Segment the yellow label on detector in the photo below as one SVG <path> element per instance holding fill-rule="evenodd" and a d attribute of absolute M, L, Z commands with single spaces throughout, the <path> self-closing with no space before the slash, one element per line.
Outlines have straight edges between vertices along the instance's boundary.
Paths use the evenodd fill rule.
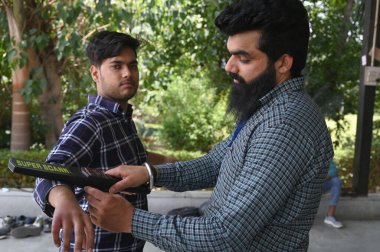
<path fill-rule="evenodd" d="M 69 169 L 65 167 L 57 166 L 50 164 L 41 163 L 29 161 L 21 160 L 16 160 L 16 163 L 18 166 L 29 167 L 36 169 L 39 169 L 47 171 L 56 172 L 62 173 L 69 174 L 71 173 Z"/>

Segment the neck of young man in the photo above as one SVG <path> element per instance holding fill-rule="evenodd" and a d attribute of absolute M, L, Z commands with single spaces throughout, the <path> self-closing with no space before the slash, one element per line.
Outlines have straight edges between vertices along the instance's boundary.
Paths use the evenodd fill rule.
<path fill-rule="evenodd" d="M 125 112 L 127 111 L 128 107 L 129 103 L 128 105 L 128 100 L 123 102 L 118 102 L 122 110 Z"/>

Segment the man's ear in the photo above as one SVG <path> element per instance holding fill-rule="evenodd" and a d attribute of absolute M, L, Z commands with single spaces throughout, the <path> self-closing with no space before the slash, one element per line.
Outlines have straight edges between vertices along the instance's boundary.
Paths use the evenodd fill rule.
<path fill-rule="evenodd" d="M 97 83 L 99 78 L 99 71 L 98 67 L 94 66 L 96 65 L 91 65 L 90 70 L 91 75 L 93 80 Z"/>
<path fill-rule="evenodd" d="M 283 54 L 275 63 L 275 67 L 277 71 L 280 75 L 286 75 L 290 74 L 290 71 L 292 67 L 293 63 L 293 57 L 288 54 Z"/>

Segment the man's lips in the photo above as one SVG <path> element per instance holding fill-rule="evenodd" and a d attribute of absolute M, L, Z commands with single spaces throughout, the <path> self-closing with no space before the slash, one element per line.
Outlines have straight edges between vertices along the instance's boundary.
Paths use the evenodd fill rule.
<path fill-rule="evenodd" d="M 245 82 L 243 78 L 239 75 L 238 74 L 229 72 L 230 77 L 232 78 L 234 83 L 237 84 L 243 83 Z"/>
<path fill-rule="evenodd" d="M 131 86 L 131 87 L 135 86 L 134 82 L 132 81 L 124 81 L 126 82 L 122 82 L 121 81 L 120 86 Z"/>

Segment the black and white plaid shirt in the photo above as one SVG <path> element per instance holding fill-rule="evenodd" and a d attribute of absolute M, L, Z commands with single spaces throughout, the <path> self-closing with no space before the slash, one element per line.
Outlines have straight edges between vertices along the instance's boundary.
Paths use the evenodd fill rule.
<path fill-rule="evenodd" d="M 87 167 L 99 170 L 104 171 L 122 164 L 139 165 L 146 161 L 146 152 L 137 134 L 135 126 L 132 118 L 132 106 L 129 105 L 128 110 L 124 112 L 120 107 L 119 104 L 99 96 L 89 96 L 89 104 L 71 117 L 66 124 L 56 145 L 50 153 L 47 159 L 48 162 L 76 167 Z M 111 233 L 95 226 L 95 242 L 94 251 L 142 251 L 144 245 L 144 241 L 134 238 L 132 235 L 123 233 Z M 49 191 L 54 187 L 63 183 L 56 181 L 52 181 L 44 179 L 37 179 L 34 195 L 36 201 L 40 206 L 49 216 L 53 214 L 47 203 L 46 198 Z M 125 196 L 133 205 L 140 209 L 147 209 L 147 201 L 146 196 L 140 195 L 133 196 Z M 83 188 L 75 188 L 75 193 L 79 203 L 84 211 L 88 211 L 88 203 L 84 197 L 84 193 Z M 71 250 L 74 246 L 73 241 L 71 243 Z"/>
<path fill-rule="evenodd" d="M 167 251 L 271 251 L 308 251 L 309 232 L 320 202 L 322 184 L 327 173 L 327 169 L 333 154 L 331 139 L 323 117 L 312 100 L 303 90 L 303 78 L 296 78 L 283 83 L 260 99 L 261 107 L 246 123 L 232 143 L 232 136 L 219 144 L 207 155 L 190 161 L 158 166 L 159 173 L 156 183 L 175 191 L 197 190 L 201 188 L 214 187 L 210 202 L 204 216 L 196 217 L 166 216 L 137 209 L 133 215 L 132 234 L 136 237 L 146 240 Z"/>

